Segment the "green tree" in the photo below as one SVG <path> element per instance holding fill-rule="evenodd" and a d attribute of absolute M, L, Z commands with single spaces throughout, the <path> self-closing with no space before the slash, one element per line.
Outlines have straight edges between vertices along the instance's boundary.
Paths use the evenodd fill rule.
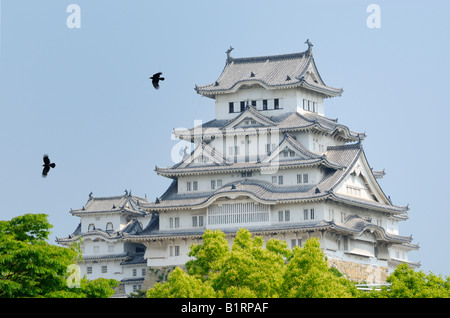
<path fill-rule="evenodd" d="M 253 238 L 250 232 L 245 229 L 240 229 L 236 234 L 232 247 L 225 256 L 218 260 L 217 265 L 220 270 L 211 275 L 210 279 L 213 287 L 220 297 L 277 297 L 282 281 L 282 272 L 284 265 L 284 260 L 282 252 L 287 249 L 287 245 L 283 246 L 280 241 L 270 241 L 269 246 L 272 248 L 264 248 L 262 238 L 257 236 Z"/>
<path fill-rule="evenodd" d="M 324 253 L 320 248 L 320 241 L 316 238 L 311 238 L 306 241 L 304 247 L 300 247 L 296 246 L 293 250 L 293 255 L 289 262 L 284 269 L 283 278 L 284 282 L 281 295 L 283 297 L 320 298 L 330 298 L 353 297 L 358 293 L 354 284 L 336 274 L 332 269 L 329 269 Z"/>
<path fill-rule="evenodd" d="M 118 285 L 118 281 L 101 279 L 92 281 L 81 280 L 80 288 L 69 288 L 67 282 L 68 275 L 67 271 L 68 267 L 79 259 L 79 252 L 74 248 L 66 248 L 53 245 L 46 242 L 50 233 L 52 226 L 47 220 L 47 214 L 26 214 L 14 218 L 9 221 L 0 221 L 0 297 L 108 297 L 115 293 L 113 288 Z"/>
<path fill-rule="evenodd" d="M 422 271 L 416 271 L 408 266 L 407 264 L 402 264 L 397 266 L 396 270 L 389 275 L 386 281 L 391 284 L 388 288 L 383 288 L 382 291 L 375 291 L 368 293 L 367 297 L 407 298 L 450 298 L 450 277 L 445 277 L 431 273 L 427 275 Z"/>
<path fill-rule="evenodd" d="M 162 284 L 157 284 L 147 292 L 147 297 L 225 297 L 229 298 L 258 297 L 351 297 L 358 294 L 354 284 L 342 277 L 338 277 L 333 271 L 329 269 L 324 255 L 317 239 L 308 240 L 304 248 L 297 247 L 293 250 L 289 249 L 286 242 L 274 239 L 269 240 L 265 246 L 261 237 L 253 237 L 247 229 L 239 229 L 230 248 L 223 232 L 206 230 L 201 245 L 192 245 L 190 255 L 195 258 L 186 263 L 187 273 L 179 269 L 171 274 L 168 281 Z"/>
<path fill-rule="evenodd" d="M 224 257 L 228 253 L 229 249 L 228 243 L 225 238 L 225 234 L 219 230 L 214 231 L 206 229 L 202 237 L 203 239 L 203 244 L 192 244 L 188 256 L 195 258 L 189 261 L 185 264 L 189 274 L 193 275 L 204 281 L 208 278 L 211 272 L 218 270 L 218 261 Z"/>
<path fill-rule="evenodd" d="M 150 298 L 208 298 L 217 297 L 215 292 L 208 282 L 203 281 L 199 278 L 189 275 L 177 266 L 168 276 L 168 281 L 164 283 L 156 283 L 153 288 L 147 291 L 147 297 Z"/>

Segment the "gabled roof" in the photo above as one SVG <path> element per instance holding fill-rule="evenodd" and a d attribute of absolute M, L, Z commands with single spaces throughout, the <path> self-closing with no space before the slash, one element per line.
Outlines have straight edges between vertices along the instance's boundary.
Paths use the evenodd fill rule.
<path fill-rule="evenodd" d="M 347 142 L 353 142 L 365 139 L 365 134 L 353 132 L 346 126 L 338 123 L 336 119 L 330 119 L 315 113 L 306 112 L 301 114 L 297 112 L 284 113 L 278 116 L 265 116 L 252 106 L 248 106 L 240 115 L 230 120 L 212 120 L 198 126 L 188 129 L 178 129 L 173 131 L 174 135 L 179 138 L 185 140 L 191 140 L 194 138 L 202 138 L 207 139 L 213 137 L 221 137 L 224 133 L 228 136 L 239 135 L 248 135 L 257 133 L 263 133 L 265 128 L 268 131 L 279 130 L 280 132 L 307 131 L 313 131 L 328 134 L 337 139 Z M 245 126 L 235 124 L 242 122 L 246 118 L 255 118 L 258 124 Z"/>
<path fill-rule="evenodd" d="M 60 244 L 66 244 L 77 241 L 81 238 L 89 238 L 93 239 L 98 238 L 109 241 L 114 241 L 121 240 L 124 236 L 128 235 L 132 235 L 143 230 L 139 221 L 135 219 L 131 219 L 121 230 L 112 230 L 96 229 L 86 232 L 81 232 L 81 221 L 80 223 L 75 231 L 71 234 L 66 237 L 62 238 L 56 238 L 56 242 Z"/>
<path fill-rule="evenodd" d="M 141 216 L 145 215 L 145 211 L 141 210 L 141 203 L 147 203 L 147 199 L 131 195 L 131 192 L 126 191 L 124 195 L 120 196 L 100 197 L 93 197 L 91 193 L 87 202 L 85 206 L 80 209 L 71 209 L 70 213 L 73 215 L 78 216 L 93 214 L 109 214 L 124 213 L 129 214 L 135 216 Z"/>
<path fill-rule="evenodd" d="M 196 85 L 195 90 L 201 95 L 213 98 L 218 94 L 230 93 L 235 92 L 243 85 L 252 85 L 257 84 L 267 89 L 282 89 L 298 87 L 302 87 L 322 94 L 326 97 L 340 96 L 343 91 L 341 88 L 336 88 L 328 86 L 324 83 L 318 71 L 312 54 L 311 45 L 305 52 L 267 56 L 240 58 L 233 58 L 230 54 L 232 47 L 227 53 L 227 58 L 225 66 L 219 78 L 212 84 L 201 86 Z"/>
<path fill-rule="evenodd" d="M 199 150 L 203 150 L 207 153 L 213 150 L 211 147 L 205 144 L 199 145 L 193 152 L 190 157 L 186 157 L 183 161 L 171 167 L 166 168 L 156 167 L 155 170 L 157 174 L 168 177 L 176 177 L 184 175 L 195 175 L 217 173 L 242 172 L 253 171 L 263 171 L 270 170 L 274 168 L 283 169 L 298 167 L 306 167 L 323 165 L 323 166 L 334 169 L 342 169 L 342 166 L 331 161 L 325 156 L 321 156 L 311 152 L 286 132 L 279 144 L 269 155 L 265 154 L 261 154 L 260 159 L 256 162 L 252 161 L 248 162 L 231 162 L 222 157 L 221 152 L 215 151 L 214 154 L 217 158 L 215 162 L 198 165 L 187 165 L 194 153 L 200 156 Z M 299 154 L 299 156 L 286 158 L 279 158 L 279 154 L 287 148 Z"/>
<path fill-rule="evenodd" d="M 146 211 L 161 211 L 191 208 L 196 209 L 207 207 L 218 199 L 225 198 L 248 197 L 257 202 L 267 204 L 317 201 L 330 200 L 364 208 L 377 210 L 396 215 L 404 215 L 408 208 L 393 205 L 383 194 L 372 174 L 372 185 L 382 200 L 371 200 L 343 195 L 335 191 L 343 182 L 348 175 L 354 170 L 355 164 L 361 160 L 366 160 L 361 143 L 330 147 L 321 159 L 334 164 L 334 167 L 329 166 L 322 179 L 317 184 L 279 185 L 258 179 L 248 178 L 238 180 L 224 185 L 220 188 L 204 192 L 195 191 L 182 193 L 178 193 L 177 179 L 174 181 L 161 198 L 154 202 L 142 205 Z M 296 142 L 288 138 L 290 143 Z"/>

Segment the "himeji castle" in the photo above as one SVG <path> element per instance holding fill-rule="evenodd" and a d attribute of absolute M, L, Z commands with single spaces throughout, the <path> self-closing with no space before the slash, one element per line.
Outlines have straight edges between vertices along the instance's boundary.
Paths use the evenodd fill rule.
<path fill-rule="evenodd" d="M 385 175 L 384 170 L 375 170 L 370 166 L 363 148 L 364 133 L 355 132 L 336 120 L 325 116 L 325 100 L 342 95 L 343 89 L 326 85 L 319 73 L 313 56 L 312 45 L 308 39 L 306 52 L 268 56 L 236 58 L 231 55 L 232 47 L 228 50 L 223 71 L 212 84 L 194 87 L 197 93 L 213 100 L 215 107 L 215 118 L 189 129 L 177 129 L 172 132 L 177 138 L 192 145 L 190 149 L 186 149 L 182 160 L 171 167 L 156 167 L 154 172 L 163 177 L 173 179 L 169 188 L 153 202 L 127 194 L 120 198 L 91 198 L 83 209 L 71 212 L 81 218 L 81 225 L 69 238 L 59 239 L 60 244 L 75 241 L 81 237 L 85 260 L 82 271 L 89 278 L 102 276 L 102 266 L 117 266 L 116 278 L 127 285 L 146 289 L 156 280 L 154 276 L 183 265 L 189 260 L 188 253 L 192 243 L 200 243 L 205 229 L 219 229 L 224 232 L 231 245 L 235 233 L 242 227 L 266 240 L 273 238 L 284 240 L 292 247 L 303 244 L 310 237 L 318 237 L 329 264 L 354 281 L 382 283 L 398 264 L 405 263 L 416 269 L 420 264 L 408 260 L 408 252 L 419 249 L 410 236 L 399 235 L 399 223 L 408 219 L 408 206 L 395 206 L 376 181 Z M 129 207 L 116 211 L 126 200 Z M 141 272 L 141 277 L 133 276 L 133 272 Z"/>

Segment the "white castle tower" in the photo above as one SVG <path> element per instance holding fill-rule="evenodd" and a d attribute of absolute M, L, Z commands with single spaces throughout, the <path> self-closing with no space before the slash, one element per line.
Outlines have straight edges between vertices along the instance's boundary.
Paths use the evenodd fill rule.
<path fill-rule="evenodd" d="M 379 283 L 399 264 L 406 262 L 413 268 L 420 265 L 408 260 L 408 252 L 419 248 L 411 243 L 412 237 L 399 235 L 398 223 L 407 219 L 408 207 L 394 205 L 376 180 L 384 176 L 384 171 L 375 171 L 369 164 L 362 146 L 365 134 L 352 131 L 346 126 L 325 116 L 325 99 L 342 95 L 343 89 L 327 86 L 319 74 L 312 52 L 312 44 L 307 40 L 308 49 L 304 52 L 260 57 L 236 58 L 231 56 L 232 47 L 227 52 L 226 64 L 218 79 L 208 85 L 194 87 L 198 93 L 215 101 L 215 119 L 193 128 L 176 130 L 173 134 L 181 140 L 192 143 L 192 151 L 186 152 L 182 161 L 168 168 L 155 167 L 156 174 L 174 180 L 164 194 L 152 202 L 128 195 L 129 209 L 118 212 L 93 204 L 105 199 L 112 208 L 111 198 L 91 198 L 85 208 L 71 213 L 82 218 L 80 228 L 68 238 L 58 240 L 61 244 L 83 238 L 86 265 L 117 259 L 116 267 L 123 284 L 146 289 L 175 266 L 183 266 L 189 258 L 187 254 L 192 243 L 200 243 L 205 229 L 219 229 L 225 233 L 230 243 L 238 229 L 243 227 L 266 240 L 273 238 L 284 240 L 291 246 L 301 245 L 310 237 L 318 237 L 330 264 L 352 280 Z M 141 270 L 143 274 L 147 265 L 145 282 L 135 283 L 133 271 Z M 108 218 L 115 218 L 113 231 L 108 233 Z M 118 250 L 128 253 L 126 259 L 114 255 Z M 120 247 L 111 252 L 103 252 L 104 248 L 115 245 Z M 102 246 L 102 252 L 95 255 L 96 245 Z M 91 277 L 95 277 L 86 267 L 82 269 Z M 98 221 L 103 226 L 99 232 Z M 130 266 L 128 275 L 125 266 Z M 144 249 L 146 254 L 138 254 Z"/>
<path fill-rule="evenodd" d="M 133 235 L 126 235 L 125 240 L 146 245 L 145 258 L 149 267 L 168 267 L 185 264 L 191 243 L 200 241 L 205 229 L 221 229 L 230 240 L 239 228 L 244 227 L 265 239 L 275 238 L 287 241 L 290 246 L 300 245 L 311 237 L 318 237 L 331 265 L 353 280 L 380 282 L 400 263 L 405 262 L 414 268 L 420 265 L 407 260 L 408 251 L 419 249 L 410 236 L 401 236 L 398 231 L 398 223 L 407 219 L 408 208 L 394 205 L 376 180 L 384 175 L 384 171 L 374 171 L 368 163 L 362 144 L 365 134 L 354 132 L 336 120 L 325 117 L 325 99 L 342 95 L 343 90 L 326 85 L 320 75 L 313 57 L 312 44 L 307 40 L 308 48 L 305 52 L 261 57 L 235 58 L 230 55 L 233 48 L 228 49 L 225 67 L 216 81 L 208 85 L 194 87 L 198 93 L 215 101 L 215 119 L 194 128 L 174 131 L 175 136 L 194 145 L 192 153 L 185 155 L 182 161 L 171 167 L 154 169 L 158 175 L 174 180 L 165 193 L 154 202 L 143 204 L 142 208 L 152 214 L 153 218 L 146 229 Z"/>

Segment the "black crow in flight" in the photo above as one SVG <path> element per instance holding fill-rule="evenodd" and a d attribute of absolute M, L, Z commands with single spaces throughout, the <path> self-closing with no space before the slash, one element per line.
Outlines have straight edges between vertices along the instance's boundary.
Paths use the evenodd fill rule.
<path fill-rule="evenodd" d="M 152 77 L 149 78 L 152 79 L 152 83 L 155 89 L 159 89 L 159 81 L 162 80 L 163 82 L 164 78 L 165 77 L 160 77 L 162 74 L 162 72 L 157 72 L 159 73 L 155 73 Z"/>
<path fill-rule="evenodd" d="M 50 169 L 51 168 L 55 168 L 55 163 L 50 163 L 50 159 L 49 159 L 48 155 L 44 155 L 43 158 L 44 163 L 43 168 L 44 166 L 42 173 L 42 177 L 46 177 Z"/>

